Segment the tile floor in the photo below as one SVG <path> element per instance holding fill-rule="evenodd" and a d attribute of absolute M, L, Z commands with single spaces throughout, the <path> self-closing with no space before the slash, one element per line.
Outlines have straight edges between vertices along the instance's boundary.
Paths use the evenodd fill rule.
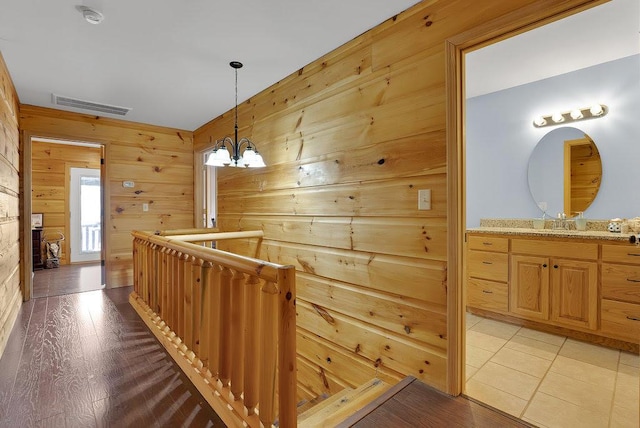
<path fill-rule="evenodd" d="M 466 359 L 467 395 L 535 425 L 548 428 L 563 427 L 629 427 L 638 428 L 640 424 L 640 356 L 534 330 L 480 317 L 467 313 Z"/>

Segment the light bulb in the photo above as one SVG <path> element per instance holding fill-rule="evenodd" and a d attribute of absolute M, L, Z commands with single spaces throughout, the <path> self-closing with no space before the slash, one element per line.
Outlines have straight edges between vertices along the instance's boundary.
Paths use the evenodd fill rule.
<path fill-rule="evenodd" d="M 575 109 L 571 111 L 570 115 L 572 119 L 577 120 L 582 119 L 583 117 L 581 110 L 577 109 Z"/>
<path fill-rule="evenodd" d="M 597 104 L 595 105 L 594 105 L 590 108 L 590 112 L 592 116 L 599 116 L 603 114 L 604 112 L 603 108 L 601 105 Z"/>
<path fill-rule="evenodd" d="M 554 113 L 552 116 L 552 120 L 556 123 L 560 123 L 564 121 L 565 120 L 563 115 L 560 113 Z"/>
<path fill-rule="evenodd" d="M 537 127 L 541 127 L 547 124 L 547 122 L 545 118 L 541 116 L 534 119 L 534 123 Z"/>

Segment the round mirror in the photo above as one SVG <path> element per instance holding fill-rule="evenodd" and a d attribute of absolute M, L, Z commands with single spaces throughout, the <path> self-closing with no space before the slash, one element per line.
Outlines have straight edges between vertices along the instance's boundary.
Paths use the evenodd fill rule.
<path fill-rule="evenodd" d="M 538 207 L 544 212 L 553 217 L 560 213 L 565 213 L 568 218 L 576 216 L 580 212 L 584 212 L 591 204 L 597 195 L 602 177 L 602 166 L 599 151 L 593 140 L 585 133 L 577 128 L 569 127 L 560 127 L 549 132 L 538 142 L 529 159 L 528 174 L 529 189 Z"/>

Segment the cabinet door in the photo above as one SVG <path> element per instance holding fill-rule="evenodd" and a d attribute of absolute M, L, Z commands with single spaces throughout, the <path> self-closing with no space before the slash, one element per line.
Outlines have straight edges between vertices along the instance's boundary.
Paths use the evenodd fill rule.
<path fill-rule="evenodd" d="M 551 270 L 551 321 L 565 326 L 586 328 L 592 330 L 597 329 L 597 291 L 597 263 L 558 259 L 552 259 L 553 266 Z"/>
<path fill-rule="evenodd" d="M 511 259 L 511 269 L 512 275 L 510 284 L 509 301 L 510 304 L 509 311 L 514 314 L 526 318 L 536 320 L 549 320 L 549 259 L 544 257 L 514 255 Z"/>

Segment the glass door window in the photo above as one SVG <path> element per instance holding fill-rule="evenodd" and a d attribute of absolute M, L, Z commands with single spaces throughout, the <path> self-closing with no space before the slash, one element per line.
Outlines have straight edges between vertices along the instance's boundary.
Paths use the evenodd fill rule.
<path fill-rule="evenodd" d="M 71 168 L 70 216 L 71 220 L 71 262 L 94 261 L 100 260 L 102 244 L 101 204 L 100 169 Z"/>

